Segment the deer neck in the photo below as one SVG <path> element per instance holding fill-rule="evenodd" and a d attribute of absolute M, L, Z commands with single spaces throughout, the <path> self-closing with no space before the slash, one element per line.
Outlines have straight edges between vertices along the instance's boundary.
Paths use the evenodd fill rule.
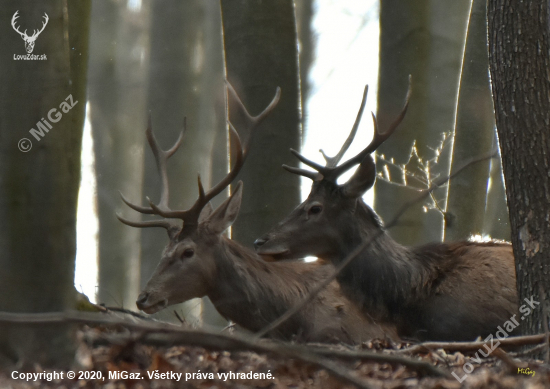
<path fill-rule="evenodd" d="M 344 233 L 345 238 L 342 243 L 336 263 L 343 260 L 362 244 L 370 242 L 350 264 L 341 273 L 338 278 L 341 285 L 350 298 L 362 303 L 365 308 L 384 316 L 395 313 L 416 295 L 429 273 L 425 263 L 420 261 L 412 250 L 397 243 L 384 231 L 382 223 L 376 214 L 362 200 L 358 200 L 353 223 L 349 223 L 347 229 Z"/>
<path fill-rule="evenodd" d="M 287 268 L 284 263 L 268 263 L 263 261 L 252 251 L 231 240 L 223 238 L 216 256 L 217 268 L 217 274 L 214 286 L 209 296 L 219 313 L 228 319 L 251 331 L 257 331 L 261 329 L 284 313 L 303 291 L 304 287 L 297 278 L 295 270 Z M 298 331 L 296 320 L 290 320 L 288 324 L 281 327 L 278 331 L 278 336 L 286 334 L 294 334 Z"/>

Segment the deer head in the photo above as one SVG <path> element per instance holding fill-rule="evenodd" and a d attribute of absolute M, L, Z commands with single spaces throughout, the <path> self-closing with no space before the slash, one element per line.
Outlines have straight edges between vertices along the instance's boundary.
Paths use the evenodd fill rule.
<path fill-rule="evenodd" d="M 355 137 L 365 106 L 369 86 L 365 87 L 361 105 L 350 134 L 339 152 L 333 157 L 329 157 L 320 149 L 326 162 L 324 167 L 306 158 L 294 150 L 290 151 L 302 162 L 316 171 L 282 165 L 287 171 L 310 178 L 313 182 L 308 198 L 264 236 L 254 242 L 257 252 L 262 255 L 268 255 L 274 258 L 300 258 L 310 254 L 327 259 L 338 255 L 344 251 L 342 246 L 356 245 L 360 242 L 347 242 L 348 237 L 358 235 L 349 233 L 347 229 L 356 228 L 358 224 L 354 222 L 357 208 L 363 205 L 367 212 L 368 223 L 374 229 L 381 229 L 381 223 L 375 213 L 360 201 L 363 194 L 374 185 L 376 174 L 375 164 L 371 154 L 391 136 L 403 119 L 407 110 L 411 90 L 410 85 L 404 106 L 398 117 L 385 132 L 379 132 L 376 117 L 372 114 L 374 125 L 374 134 L 372 142 L 357 155 L 343 163 L 339 163 Z M 360 165 L 348 181 L 342 184 L 337 183 L 338 177 L 356 165 Z"/>
<path fill-rule="evenodd" d="M 253 117 L 248 112 L 232 87 L 228 83 L 228 88 L 246 117 L 249 134 L 244 147 L 235 128 L 229 123 L 231 145 L 235 153 L 235 161 L 229 173 L 209 191 L 205 192 L 199 174 L 198 181 L 198 198 L 190 209 L 184 210 L 173 210 L 169 208 L 169 186 L 166 168 L 167 161 L 178 149 L 182 141 L 186 126 L 184 120 L 184 130 L 172 148 L 163 151 L 158 144 L 152 131 L 150 120 L 146 133 L 148 142 L 153 152 L 161 180 L 161 194 L 159 203 L 155 204 L 148 198 L 149 207 L 145 207 L 133 204 L 121 194 L 122 200 L 131 208 L 143 214 L 162 216 L 162 220 L 138 221 L 130 221 L 117 214 L 118 219 L 129 226 L 141 228 L 150 227 L 161 227 L 167 230 L 170 241 L 165 248 L 158 266 L 136 301 L 138 308 L 148 313 L 154 313 L 170 305 L 206 295 L 211 287 L 215 275 L 216 267 L 213 261 L 215 250 L 220 250 L 220 241 L 224 232 L 236 219 L 240 207 L 243 183 L 239 182 L 231 196 L 214 211 L 210 204 L 210 200 L 223 191 L 234 179 L 242 167 L 247 156 L 254 131 L 277 104 L 280 96 L 279 88 L 270 104 L 258 115 Z"/>
<path fill-rule="evenodd" d="M 27 30 L 21 33 L 16 25 L 16 19 L 19 18 L 18 11 L 16 11 L 11 20 L 11 24 L 14 30 L 19 33 L 24 41 L 27 53 L 32 53 L 34 48 L 36 39 L 41 33 L 43 31 L 49 20 L 49 16 L 45 13 L 43 17 L 45 19 L 42 26 L 41 30 L 34 30 L 33 35 L 29 37 L 26 33 Z"/>

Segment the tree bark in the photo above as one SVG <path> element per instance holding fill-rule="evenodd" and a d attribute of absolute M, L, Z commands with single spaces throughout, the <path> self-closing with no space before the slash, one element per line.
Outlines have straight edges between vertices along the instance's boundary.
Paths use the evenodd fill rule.
<path fill-rule="evenodd" d="M 517 285 L 520 305 L 532 297 L 542 305 L 535 306 L 529 314 L 523 313 L 520 327 L 523 335 L 544 332 L 544 318 L 541 291 L 547 296 L 550 289 L 549 263 L 550 241 L 550 226 L 548 219 L 550 192 L 549 166 L 550 144 L 550 77 L 548 2 L 525 2 L 517 0 L 488 0 L 488 26 L 489 52 L 493 97 L 502 158 L 512 235 L 512 241 L 516 263 Z"/>
<path fill-rule="evenodd" d="M 256 2 L 241 0 L 221 0 L 227 78 L 232 84 L 251 114 L 255 115 L 265 108 L 273 97 L 277 86 L 281 87 L 282 92 L 280 101 L 273 113 L 263 123 L 254 139 L 248 159 L 237 179 L 243 180 L 245 186 L 239 217 L 232 230 L 233 238 L 243 244 L 250 247 L 256 238 L 266 232 L 300 202 L 300 180 L 298 176 L 289 174 L 281 168 L 281 164 L 295 165 L 296 161 L 290 155 L 289 148 L 299 149 L 301 141 L 299 79 L 296 26 L 293 2 L 289 0 Z M 238 131 L 245 126 L 230 106 L 230 118 Z M 241 138 L 246 139 L 247 135 L 241 131 Z"/>
<path fill-rule="evenodd" d="M 3 21 L 10 20 L 15 10 L 19 10 L 18 26 L 29 31 L 42 27 L 44 12 L 50 17 L 48 23 L 36 41 L 33 55 L 46 55 L 47 59 L 39 61 L 14 60 L 13 55 L 25 54 L 24 42 L 8 23 L 1 23 L 0 44 L 6 54 L 0 57 L 1 76 L 0 105 L 0 255 L 0 311 L 13 312 L 51 312 L 75 308 L 74 274 L 76 247 L 76 212 L 80 173 L 80 156 L 86 97 L 86 78 L 90 8 L 90 1 L 73 2 L 45 1 L 38 5 L 30 2 L 9 1 L 4 3 L 1 12 Z M 67 368 L 72 362 L 74 354 L 74 327 L 70 325 L 16 325 L 2 324 L 0 328 L 0 365 L 31 365 L 37 363 L 43 367 Z M 29 132 L 43 117 L 53 127 L 34 138 Z M 71 108 L 63 111 L 60 105 L 70 96 Z M 50 117 L 56 118 L 55 112 L 62 114 L 58 122 L 53 122 L 47 114 L 55 108 Z M 18 149 L 18 140 L 28 138 L 27 142 L 19 143 L 27 152 Z"/>
<path fill-rule="evenodd" d="M 222 56 L 213 57 L 210 51 L 219 50 L 220 45 L 212 44 L 213 40 L 221 41 L 220 30 L 212 28 L 207 20 L 209 5 L 199 0 L 189 1 L 165 0 L 152 2 L 152 28 L 150 41 L 151 53 L 149 76 L 148 107 L 151 113 L 153 130 L 161 146 L 166 149 L 173 144 L 182 128 L 183 120 L 187 117 L 187 131 L 182 146 L 170 160 L 168 166 L 168 175 L 170 183 L 170 206 L 174 209 L 188 209 L 198 197 L 197 176 L 198 172 L 206 189 L 211 183 L 213 146 L 220 133 L 225 134 L 226 128 L 224 117 L 225 97 Z M 160 260 L 163 249 L 167 242 L 166 231 L 159 229 L 148 229 L 142 233 L 141 287 L 145 285 Z M 149 196 L 154 202 L 159 200 L 160 182 L 152 153 L 147 149 L 144 155 L 144 196 Z M 183 305 L 163 311 L 159 315 L 164 319 L 175 320 L 173 309 L 183 310 L 190 322 L 200 317 L 200 300 L 193 300 Z M 187 315 L 194 309 L 193 317 Z M 146 145 L 144 136 L 141 144 Z"/>
<path fill-rule="evenodd" d="M 110 1 L 93 2 L 92 13 L 89 83 L 89 94 L 97 187 L 97 201 L 99 228 L 98 236 L 99 270 L 97 296 L 98 302 L 111 306 L 120 306 L 135 310 L 135 301 L 139 292 L 140 258 L 139 242 L 142 231 L 124 225 L 116 219 L 115 213 L 120 210 L 127 215 L 129 211 L 121 202 L 119 192 L 132 199 L 141 199 L 142 182 L 143 136 L 147 124 L 146 95 L 147 55 L 148 2 L 143 2 L 140 11 L 129 10 L 125 3 Z"/>
<path fill-rule="evenodd" d="M 309 80 L 309 75 L 313 61 L 315 48 L 315 42 L 312 23 L 314 15 L 313 0 L 302 0 L 295 3 L 297 26 L 297 35 L 299 43 L 299 62 L 300 84 L 300 99 L 302 111 L 301 116 L 302 131 L 305 134 L 307 130 L 305 125 L 308 115 L 307 104 L 309 97 L 311 88 L 311 84 Z"/>
<path fill-rule="evenodd" d="M 396 164 L 406 164 L 414 142 L 420 155 L 426 160 L 433 157 L 432 151 L 441 141 L 443 132 L 450 133 L 454 126 L 454 115 L 460 70 L 470 1 L 427 1 L 404 2 L 396 0 L 387 0 L 380 3 L 380 54 L 377 116 L 381 130 L 386 129 L 401 110 L 407 87 L 407 76 L 412 75 L 412 95 L 407 115 L 397 131 L 386 143 L 379 148 L 378 154 L 395 159 Z M 443 230 L 443 213 L 433 210 L 426 212 L 419 206 L 409 210 L 400 220 L 399 225 L 389 231 L 390 235 L 402 244 L 413 245 L 442 240 Z M 403 204 L 414 192 L 412 188 L 401 187 L 379 180 L 375 187 L 374 207 L 383 220 L 393 217 L 396 205 Z M 439 162 L 429 174 L 447 175 L 449 171 L 449 151 L 439 157 Z M 398 181 L 402 174 L 401 170 L 390 168 L 391 177 Z M 434 197 L 441 200 L 446 198 L 446 191 L 442 189 L 434 192 Z M 407 185 L 426 188 L 413 179 L 408 179 Z M 412 164 L 407 167 L 413 172 L 420 166 Z M 377 167 L 380 172 L 384 165 L 378 158 Z M 444 210 L 444 201 L 438 205 Z"/>
<path fill-rule="evenodd" d="M 493 146 L 494 130 L 495 126 L 492 99 L 489 82 L 488 65 L 486 18 L 486 0 L 473 0 L 470 15 L 460 81 L 452 155 L 451 174 L 467 160 L 488 153 Z M 472 235 L 482 235 L 483 232 L 490 164 L 488 159 L 470 167 L 452 179 L 449 184 L 445 221 L 445 241 L 465 240 Z"/>

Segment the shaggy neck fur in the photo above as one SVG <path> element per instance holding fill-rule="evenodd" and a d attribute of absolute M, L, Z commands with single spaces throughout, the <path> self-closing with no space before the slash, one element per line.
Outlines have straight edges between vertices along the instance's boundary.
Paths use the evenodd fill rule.
<path fill-rule="evenodd" d="M 209 296 L 216 308 L 223 316 L 252 331 L 258 331 L 281 315 L 294 303 L 307 294 L 311 285 L 320 281 L 326 271 L 316 266 L 308 267 L 310 271 L 304 271 L 303 263 L 296 263 L 264 262 L 251 251 L 228 239 L 222 238 L 223 242 L 216 253 L 217 263 L 217 279 Z M 302 314 L 298 314 L 280 327 L 274 335 L 278 337 L 289 338 L 294 334 L 299 334 L 300 328 L 309 321 L 301 319 Z"/>
<path fill-rule="evenodd" d="M 428 292 L 425 288 L 437 272 L 433 271 L 436 266 L 436 255 L 419 256 L 415 251 L 400 245 L 387 235 L 378 217 L 360 198 L 356 204 L 354 218 L 357 222 L 347 224 L 341 235 L 342 239 L 337 255 L 329 259 L 336 264 L 346 258 L 354 249 L 367 240 L 372 241 L 350 264 L 339 276 L 339 281 L 346 293 L 356 301 L 361 302 L 366 309 L 377 314 L 383 316 L 398 314 L 404 305 L 415 300 Z"/>

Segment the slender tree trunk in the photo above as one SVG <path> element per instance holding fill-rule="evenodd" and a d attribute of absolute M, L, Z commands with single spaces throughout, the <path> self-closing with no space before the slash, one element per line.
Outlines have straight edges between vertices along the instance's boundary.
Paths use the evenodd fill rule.
<path fill-rule="evenodd" d="M 299 61 L 300 83 L 300 90 L 302 114 L 301 117 L 303 133 L 306 133 L 307 129 L 305 127 L 306 119 L 308 114 L 307 107 L 311 86 L 309 79 L 309 75 L 313 60 L 315 47 L 315 42 L 312 23 L 314 14 L 313 5 L 314 0 L 303 0 L 295 2 L 297 25 L 297 33 L 299 44 Z"/>
<path fill-rule="evenodd" d="M 62 311 L 75 306 L 74 272 L 76 247 L 76 211 L 80 172 L 80 152 L 86 99 L 85 95 L 90 7 L 90 1 L 72 2 L 46 1 L 38 3 L 9 1 L 2 4 L 2 20 L 9 21 L 15 10 L 19 10 L 18 24 L 22 31 L 41 28 L 44 12 L 50 17 L 48 23 L 36 41 L 33 55 L 47 55 L 47 60 L 35 61 L 14 60 L 13 55 L 25 54 L 24 42 L 8 23 L 1 23 L 0 44 L 4 52 L 0 59 L 1 74 L 0 101 L 0 264 L 0 311 L 15 312 L 39 312 Z M 0 329 L 0 364 L 24 366 L 36 363 L 43 367 L 68 367 L 74 358 L 74 328 L 70 325 L 35 326 L 1 324 Z M 29 132 L 43 117 L 51 126 L 35 139 Z M 18 144 L 23 137 L 28 140 Z M 60 107 L 67 100 L 68 106 Z M 18 145 L 27 151 L 19 151 Z"/>
<path fill-rule="evenodd" d="M 550 192 L 550 160 L 550 76 L 548 2 L 526 2 L 515 0 L 488 0 L 488 28 L 490 65 L 494 105 L 496 109 L 496 119 L 502 156 L 512 235 L 512 241 L 516 263 L 517 285 L 520 304 L 532 298 L 542 304 L 529 307 L 530 313 L 522 312 L 520 329 L 524 335 L 544 332 L 543 298 L 541 291 L 548 297 L 550 286 L 549 254 L 550 250 L 550 226 L 548 219 Z"/>
<path fill-rule="evenodd" d="M 464 46 L 465 33 L 470 1 L 431 1 L 425 0 L 410 2 L 387 0 L 380 3 L 380 68 L 378 98 L 378 116 L 380 128 L 385 130 L 401 110 L 407 87 L 407 76 L 412 75 L 412 95 L 407 115 L 399 129 L 379 150 L 378 154 L 395 159 L 396 164 L 406 164 L 411 148 L 415 142 L 419 154 L 425 162 L 434 156 L 432 150 L 441 142 L 443 133 L 450 133 L 453 128 L 459 75 Z M 388 232 L 401 243 L 411 245 L 442 240 L 443 220 L 442 212 L 433 210 L 426 212 L 419 206 L 411 209 L 400 218 L 400 224 Z M 378 180 L 375 189 L 375 209 L 384 220 L 393 217 L 396 205 L 404 203 L 414 193 L 413 189 L 400 187 Z M 436 166 L 431 165 L 429 175 L 449 173 L 449 151 L 440 156 Z M 445 189 L 434 192 L 439 208 L 444 209 Z M 401 180 L 402 171 L 390 167 L 392 180 Z M 427 187 L 410 178 L 405 184 L 417 187 Z M 416 163 L 408 166 L 409 171 L 418 175 Z M 379 159 L 377 165 L 379 172 L 384 165 Z"/>
<path fill-rule="evenodd" d="M 490 185 L 487 196 L 487 203 L 484 218 L 484 233 L 494 239 L 511 241 L 511 234 L 504 182 L 500 152 L 498 157 L 491 160 L 490 167 Z M 493 148 L 499 148 L 497 132 L 495 127 L 493 137 Z"/>
<path fill-rule="evenodd" d="M 299 203 L 299 177 L 285 172 L 280 166 L 284 163 L 292 165 L 297 163 L 290 155 L 289 148 L 299 149 L 301 143 L 298 62 L 296 27 L 293 2 L 289 0 L 256 2 L 241 0 L 221 0 L 227 77 L 241 97 L 244 104 L 253 115 L 258 114 L 272 99 L 278 85 L 282 91 L 280 102 L 270 117 L 265 120 L 254 139 L 249 157 L 239 176 L 245 186 L 239 218 L 232 230 L 233 238 L 250 247 L 256 238 L 266 232 L 287 213 Z M 237 130 L 245 127 L 230 108 L 230 117 Z M 246 139 L 247 133 L 240 137 Z"/>
<path fill-rule="evenodd" d="M 212 147 L 209 157 L 211 170 L 210 174 L 211 180 L 210 187 L 224 178 L 228 170 L 228 144 L 226 118 L 225 77 L 221 13 L 220 4 L 214 1 L 201 2 L 204 14 L 204 22 L 202 26 L 201 44 L 204 48 L 205 63 L 200 76 L 201 87 L 199 115 L 200 131 L 211 131 L 213 138 L 208 138 L 213 142 L 210 146 Z M 213 326 L 227 326 L 227 321 L 217 311 L 209 299 L 209 297 L 203 298 L 201 317 L 204 323 Z M 226 199 L 221 194 L 211 201 L 214 208 L 219 205 Z"/>
<path fill-rule="evenodd" d="M 135 309 L 135 301 L 139 292 L 139 243 L 141 230 L 127 227 L 116 219 L 115 212 L 122 207 L 119 192 L 138 202 L 141 198 L 142 182 L 143 134 L 145 130 L 147 117 L 145 100 L 147 67 L 147 54 L 148 2 L 143 2 L 140 11 L 129 10 L 126 4 L 109 0 L 93 3 L 92 12 L 89 83 L 89 94 L 95 157 L 95 168 L 97 183 L 99 230 L 98 238 L 99 248 L 99 284 L 97 296 L 99 302 L 112 306 L 122 306 Z M 123 209 L 124 214 L 130 211 Z"/>
<path fill-rule="evenodd" d="M 170 206 L 174 209 L 185 209 L 191 206 L 198 196 L 197 177 L 198 172 L 206 188 L 210 187 L 212 167 L 212 151 L 217 135 L 225 130 L 224 107 L 223 61 L 221 57 L 211 60 L 210 50 L 216 50 L 213 40 L 221 39 L 219 30 L 214 30 L 206 19 L 210 5 L 200 0 L 186 1 L 165 0 L 152 2 L 152 29 L 150 41 L 151 53 L 149 78 L 148 107 L 151 113 L 153 130 L 162 148 L 171 146 L 182 129 L 183 119 L 187 117 L 187 132 L 183 143 L 179 150 L 169 161 L 168 172 L 170 183 Z M 162 251 L 167 242 L 166 232 L 158 229 L 148 229 L 142 233 L 142 256 L 141 283 L 143 287 L 153 272 L 161 257 Z M 158 201 L 160 182 L 151 151 L 146 149 L 144 156 L 144 195 Z M 192 322 L 200 316 L 200 300 L 193 300 L 175 309 L 188 316 L 190 309 L 195 309 L 193 316 L 187 318 Z M 161 318 L 174 319 L 173 308 L 160 313 Z M 145 146 L 145 137 L 141 140 Z"/>
<path fill-rule="evenodd" d="M 494 114 L 489 82 L 488 63 L 486 17 L 486 0 L 473 0 L 470 15 L 460 81 L 452 156 L 451 173 L 468 159 L 473 158 L 489 152 L 493 146 L 494 130 Z M 483 231 L 487 194 L 487 185 L 490 171 L 490 161 L 486 160 L 470 167 L 452 179 L 449 184 L 448 197 L 445 221 L 445 240 L 450 241 L 466 239 L 471 235 L 481 235 Z"/>

